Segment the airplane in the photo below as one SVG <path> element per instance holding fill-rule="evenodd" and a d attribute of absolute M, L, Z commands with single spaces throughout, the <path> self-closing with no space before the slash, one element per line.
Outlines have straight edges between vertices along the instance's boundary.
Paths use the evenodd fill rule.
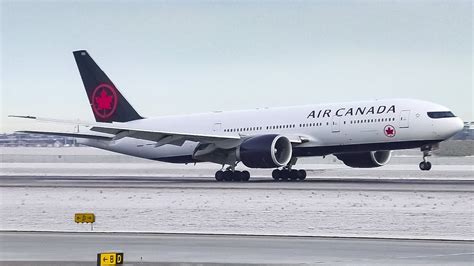
<path fill-rule="evenodd" d="M 95 121 L 62 120 L 28 116 L 10 115 L 14 117 L 69 124 L 88 127 L 88 132 L 78 132 L 22 131 L 20 132 L 64 136 L 77 138 L 80 144 L 128 155 L 164 162 L 185 164 L 190 163 L 211 162 L 222 166 L 215 174 L 216 181 L 249 181 L 250 172 L 235 170 L 239 162 L 249 168 L 273 168 L 272 176 L 275 181 L 290 181 L 305 180 L 306 170 L 293 168 L 297 161 L 301 157 L 334 155 L 347 166 L 357 168 L 368 168 L 381 167 L 389 162 L 393 150 L 420 148 L 423 160 L 419 164 L 420 169 L 426 171 L 431 169 L 432 165 L 427 159 L 433 149 L 437 149 L 440 143 L 463 129 L 463 121 L 454 115 L 452 111 L 442 105 L 414 99 L 392 99 L 272 108 L 261 108 L 249 110 L 202 113 L 198 114 L 168 116 L 149 118 L 139 115 L 108 77 L 95 62 L 86 50 L 73 51 L 74 57 L 83 82 Z"/>

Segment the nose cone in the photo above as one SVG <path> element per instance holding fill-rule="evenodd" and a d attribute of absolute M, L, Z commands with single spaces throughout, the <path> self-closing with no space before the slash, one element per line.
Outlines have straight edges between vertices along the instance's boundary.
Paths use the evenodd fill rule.
<path fill-rule="evenodd" d="M 455 133 L 453 134 L 456 134 L 461 131 L 463 130 L 464 126 L 464 122 L 458 117 L 456 117 L 455 122 L 452 123 L 454 124 L 453 126 Z"/>
<path fill-rule="evenodd" d="M 452 118 L 440 119 L 440 123 L 438 128 L 438 132 L 439 136 L 445 139 L 447 139 L 453 136 L 459 132 L 463 130 L 464 124 L 462 120 L 458 117 L 454 117 Z"/>

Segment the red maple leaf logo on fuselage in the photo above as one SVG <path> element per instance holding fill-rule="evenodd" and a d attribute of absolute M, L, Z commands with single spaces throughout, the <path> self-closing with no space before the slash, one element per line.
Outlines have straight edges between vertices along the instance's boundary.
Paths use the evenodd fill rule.
<path fill-rule="evenodd" d="M 387 125 L 386 127 L 385 125 L 384 132 L 387 137 L 394 137 L 396 133 L 395 132 L 395 128 L 393 126 L 389 125 Z"/>

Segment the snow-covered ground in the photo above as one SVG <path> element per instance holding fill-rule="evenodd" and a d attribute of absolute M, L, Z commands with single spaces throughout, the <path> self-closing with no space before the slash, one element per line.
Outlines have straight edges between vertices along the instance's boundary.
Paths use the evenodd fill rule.
<path fill-rule="evenodd" d="M 320 190 L 316 191 L 306 190 L 204 189 L 167 188 L 153 189 L 107 188 L 49 188 L 1 187 L 0 230 L 18 230 L 89 231 L 91 226 L 83 224 L 75 224 L 73 218 L 75 212 L 94 212 L 98 218 L 93 230 L 113 232 L 128 231 L 153 232 L 292 235 L 308 236 L 347 236 L 446 239 L 474 239 L 473 227 L 474 223 L 473 209 L 474 197 L 473 193 L 446 192 L 348 191 Z"/>
<path fill-rule="evenodd" d="M 89 225 L 74 223 L 73 218 L 75 212 L 94 212 L 98 218 L 93 230 L 111 232 L 122 231 L 243 234 L 386 237 L 405 238 L 448 239 L 474 239 L 474 194 L 471 187 L 464 189 L 473 178 L 473 157 L 432 157 L 433 169 L 428 172 L 418 170 L 418 162 L 422 159 L 417 151 L 397 152 L 389 165 L 374 169 L 350 169 L 332 157 L 300 160 L 296 167 L 308 170 L 309 179 L 323 178 L 328 179 L 387 179 L 460 180 L 466 185 L 459 185 L 457 190 L 428 189 L 398 190 L 359 189 L 365 185 L 359 184 L 352 189 L 322 189 L 300 188 L 306 184 L 300 183 L 297 188 L 283 183 L 270 189 L 262 189 L 267 183 L 257 183 L 258 187 L 243 183 L 238 186 L 215 188 L 202 181 L 203 177 L 211 179 L 218 166 L 214 164 L 178 165 L 142 160 L 89 148 L 3 149 L 1 156 L 0 178 L 28 176 L 46 176 L 55 177 L 90 176 L 95 178 L 120 176 L 139 177 L 198 177 L 201 181 L 201 186 L 176 186 L 172 184 L 162 187 L 147 187 L 146 183 L 140 188 L 115 187 L 101 188 L 99 182 L 88 188 L 63 186 L 53 187 L 34 187 L 6 184 L 0 187 L 0 230 L 18 230 L 89 231 Z M 251 170 L 253 176 L 269 178 L 271 170 Z"/>

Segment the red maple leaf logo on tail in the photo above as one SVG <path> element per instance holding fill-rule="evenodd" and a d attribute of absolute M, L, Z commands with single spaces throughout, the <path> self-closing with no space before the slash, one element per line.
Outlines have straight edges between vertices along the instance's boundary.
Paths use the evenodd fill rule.
<path fill-rule="evenodd" d="M 111 84 L 102 83 L 95 88 L 91 96 L 91 103 L 93 111 L 95 116 L 107 121 L 115 112 L 117 107 L 118 102 L 116 89 Z"/>
<path fill-rule="evenodd" d="M 107 95 L 107 94 L 104 88 L 101 92 L 99 97 L 95 97 L 95 99 L 97 106 L 98 109 L 107 110 L 111 110 L 112 96 Z"/>

